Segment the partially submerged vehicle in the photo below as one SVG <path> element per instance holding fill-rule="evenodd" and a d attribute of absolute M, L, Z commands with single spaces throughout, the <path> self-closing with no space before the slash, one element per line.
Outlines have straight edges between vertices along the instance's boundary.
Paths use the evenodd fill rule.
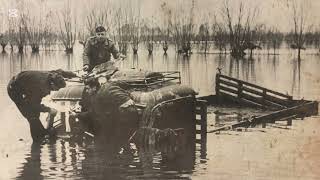
<path fill-rule="evenodd" d="M 96 126 L 101 126 L 103 131 L 109 131 L 117 129 L 115 132 L 120 133 L 130 140 L 139 141 L 134 136 L 142 133 L 146 135 L 148 133 L 156 137 L 154 133 L 163 130 L 163 133 L 170 133 L 168 128 L 172 129 L 176 136 L 179 136 L 180 141 L 186 141 L 191 138 L 195 139 L 195 112 L 196 92 L 191 88 L 187 86 L 181 85 L 181 81 L 180 72 L 176 71 L 164 72 L 152 72 L 139 69 L 119 69 L 109 63 L 105 63 L 93 69 L 92 73 L 85 76 L 68 80 L 67 86 L 53 94 L 52 100 L 64 107 L 60 114 L 56 118 L 54 124 L 59 136 L 89 136 L 94 137 L 95 133 L 89 128 L 83 127 L 78 121 L 69 118 L 70 111 L 74 111 L 81 112 L 81 103 L 85 87 L 84 83 L 87 79 L 94 78 L 98 79 L 99 83 L 103 84 L 107 82 L 125 82 L 129 87 L 127 88 L 136 104 L 135 107 L 138 112 L 138 117 L 131 116 L 126 115 L 119 119 L 116 127 L 107 127 L 99 124 Z M 132 122 L 137 119 L 138 122 L 133 125 L 134 127 L 132 132 Z M 130 130 L 125 126 L 130 124 Z"/>

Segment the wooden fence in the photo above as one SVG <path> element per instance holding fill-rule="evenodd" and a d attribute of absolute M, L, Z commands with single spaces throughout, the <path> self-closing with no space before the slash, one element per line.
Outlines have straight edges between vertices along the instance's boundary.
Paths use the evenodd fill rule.
<path fill-rule="evenodd" d="M 274 110 L 284 109 L 293 106 L 292 96 L 281 93 L 250 83 L 220 74 L 216 74 L 216 95 L 221 96 L 225 96 L 237 99 L 240 103 L 249 104 L 257 107 Z"/>
<path fill-rule="evenodd" d="M 262 127 L 266 127 L 266 123 L 274 123 L 277 121 L 287 121 L 287 125 L 290 126 L 292 125 L 292 120 L 295 120 L 300 117 L 301 118 L 318 114 L 318 101 L 297 100 L 293 100 L 292 96 L 291 96 L 278 92 L 253 84 L 247 82 L 223 75 L 217 73 L 216 78 L 216 95 L 218 100 L 225 97 L 234 101 L 236 101 L 240 104 L 246 105 L 248 104 L 257 107 L 269 109 L 276 110 L 267 114 L 256 117 L 252 117 L 248 119 L 229 125 L 214 129 L 208 132 L 209 133 L 225 130 L 228 130 L 240 127 L 249 127 L 254 126 L 258 124 L 262 124 Z"/>

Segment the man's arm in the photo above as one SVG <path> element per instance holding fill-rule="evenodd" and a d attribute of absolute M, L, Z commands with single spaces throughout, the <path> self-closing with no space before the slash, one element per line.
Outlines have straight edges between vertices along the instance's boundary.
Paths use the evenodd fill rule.
<path fill-rule="evenodd" d="M 118 50 L 115 46 L 114 43 L 110 43 L 112 44 L 109 46 L 111 46 L 110 49 L 114 59 L 118 59 L 120 56 L 120 54 Z"/>
<path fill-rule="evenodd" d="M 88 40 L 85 45 L 83 53 L 83 66 L 89 66 L 90 64 L 89 54 L 90 52 L 90 44 L 89 40 Z"/>

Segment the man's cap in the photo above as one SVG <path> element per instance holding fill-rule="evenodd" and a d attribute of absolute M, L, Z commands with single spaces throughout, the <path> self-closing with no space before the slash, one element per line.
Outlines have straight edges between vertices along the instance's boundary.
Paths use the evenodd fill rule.
<path fill-rule="evenodd" d="M 104 32 L 107 30 L 101 25 L 100 25 L 96 27 L 95 31 L 96 33 L 100 32 Z"/>

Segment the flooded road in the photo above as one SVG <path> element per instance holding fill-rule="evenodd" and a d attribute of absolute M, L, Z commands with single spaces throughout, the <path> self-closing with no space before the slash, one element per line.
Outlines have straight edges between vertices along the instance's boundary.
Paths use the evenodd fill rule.
<path fill-rule="evenodd" d="M 193 150 L 180 152 L 174 160 L 166 160 L 159 151 L 151 149 L 142 152 L 128 153 L 122 153 L 114 146 L 101 147 L 89 140 L 81 143 L 60 139 L 37 145 L 32 143 L 27 122 L 7 96 L 6 85 L 12 76 L 23 70 L 50 70 L 60 68 L 70 70 L 76 70 L 82 67 L 80 46 L 73 55 L 66 55 L 63 51 L 41 52 L 37 55 L 28 54 L 0 54 L 0 113 L 1 117 L 0 140 L 0 179 L 227 179 L 253 179 L 286 179 L 290 180 L 307 179 L 320 179 L 320 129 L 320 116 L 312 117 L 299 121 L 294 121 L 293 126 L 286 128 L 268 126 L 264 129 L 254 128 L 244 132 L 222 132 L 218 134 L 208 134 L 207 148 L 203 149 L 197 144 Z M 165 57 L 160 50 L 150 57 L 145 50 L 134 56 L 130 53 L 125 61 L 121 62 L 120 66 L 126 68 L 146 69 L 156 71 L 166 71 L 177 70 L 181 72 L 182 83 L 190 85 L 201 95 L 214 94 L 215 75 L 218 67 L 222 68 L 222 73 L 237 78 L 270 88 L 277 91 L 290 94 L 295 97 L 320 101 L 320 56 L 306 53 L 299 62 L 291 51 L 283 50 L 279 56 L 269 56 L 262 53 L 254 55 L 254 59 L 235 60 L 228 55 L 210 54 L 206 55 L 194 53 L 188 58 L 176 55 L 172 48 Z M 210 129 L 215 122 L 214 107 L 209 107 L 208 125 Z M 226 109 L 222 111 L 250 114 L 252 110 L 230 109 Z"/>

